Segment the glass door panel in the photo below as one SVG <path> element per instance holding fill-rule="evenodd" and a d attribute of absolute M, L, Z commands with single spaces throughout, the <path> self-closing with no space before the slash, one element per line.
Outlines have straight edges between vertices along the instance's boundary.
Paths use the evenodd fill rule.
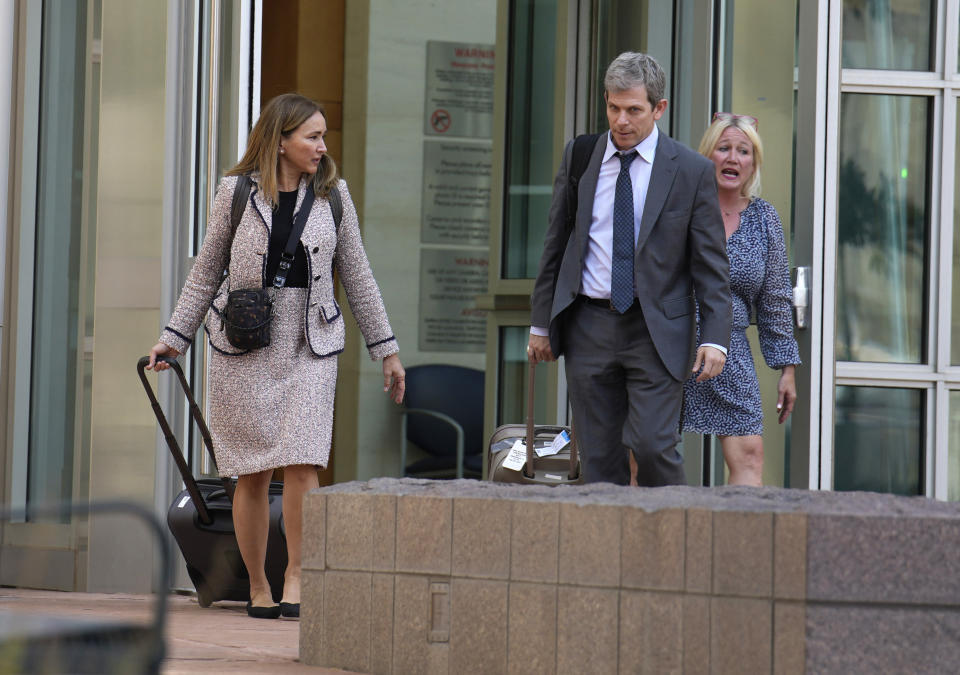
<path fill-rule="evenodd" d="M 20 283 L 33 282 L 33 314 L 27 504 L 40 504 L 72 499 L 76 428 L 78 359 L 81 349 L 78 338 L 81 329 L 80 304 L 81 251 L 83 232 L 85 67 L 87 62 L 87 2 L 44 4 L 41 55 L 37 188 L 34 265 L 32 273 L 21 274 Z"/>
<path fill-rule="evenodd" d="M 507 94 L 506 177 L 502 256 L 502 279 L 526 279 L 535 277 L 547 227 L 553 180 L 556 170 L 554 144 L 557 125 L 562 124 L 562 118 L 554 112 L 555 93 L 556 45 L 558 30 L 557 1 L 518 0 L 511 3 L 508 71 L 510 75 Z"/>
<path fill-rule="evenodd" d="M 926 358 L 928 228 L 929 224 L 929 175 L 931 99 L 925 96 L 843 94 L 841 104 L 838 219 L 836 360 L 921 364 Z"/>
<path fill-rule="evenodd" d="M 952 274 L 951 281 L 952 285 L 951 318 L 950 363 L 955 366 L 960 364 L 960 115 L 957 119 L 957 135 L 955 144 L 954 175 L 954 203 L 952 227 L 953 231 Z M 955 99 L 954 106 L 959 103 Z"/>
<path fill-rule="evenodd" d="M 579 16 L 572 4 L 555 0 L 497 0 L 496 60 L 505 59 L 505 68 L 499 68 L 494 81 L 493 156 L 491 176 L 490 269 L 488 295 L 478 298 L 478 308 L 486 310 L 486 400 L 484 428 L 488 437 L 500 423 L 522 423 L 525 417 L 526 367 L 526 348 L 529 332 L 529 298 L 542 254 L 557 166 L 567 131 L 575 127 L 576 107 L 568 107 L 567 84 L 573 81 L 578 45 L 577 31 L 572 28 Z M 537 400 L 539 424 L 557 423 L 558 400 L 567 394 L 557 392 L 557 381 L 563 377 L 554 363 L 539 367 L 536 380 L 542 383 Z"/>
<path fill-rule="evenodd" d="M 729 0 L 720 4 L 716 19 L 714 109 L 703 120 L 696 136 L 690 141 L 697 148 L 714 111 L 718 110 L 753 116 L 758 120 L 757 131 L 763 143 L 762 198 L 774 206 L 780 216 L 788 249 L 791 241 L 793 184 L 795 99 L 794 90 L 797 32 L 797 7 L 795 1 L 771 3 L 766 0 Z M 757 327 L 753 325 L 746 330 L 753 355 L 765 414 L 763 435 L 764 453 L 763 481 L 765 485 L 784 486 L 787 482 L 789 424 L 779 425 L 775 407 L 780 370 L 767 368 L 760 349 Z M 703 446 L 710 459 L 710 484 L 723 484 L 726 480 L 724 460 L 716 438 Z M 799 391 L 798 407 L 808 407 L 809 392 Z"/>
<path fill-rule="evenodd" d="M 850 386 L 837 386 L 836 391 L 836 405 L 834 435 L 834 490 L 863 490 L 908 495 L 923 495 L 922 483 L 924 447 L 924 391 L 916 389 Z"/>
<path fill-rule="evenodd" d="M 931 70 L 934 61 L 933 51 L 936 22 L 936 3 L 932 0 L 888 0 L 881 2 L 870 0 L 844 0 L 842 23 L 842 64 L 844 68 L 880 69 L 885 70 Z"/>
<path fill-rule="evenodd" d="M 237 3 L 220 0 L 206 0 L 198 6 L 197 67 L 198 95 L 196 101 L 196 185 L 194 253 L 198 250 L 205 231 L 206 219 L 216 186 L 223 174 L 237 162 L 242 151 L 247 129 L 255 120 L 253 113 L 260 108 L 253 102 L 259 98 L 259 92 L 250 93 L 250 82 L 256 79 L 251 75 L 253 40 L 249 27 L 254 9 L 252 1 Z"/>
<path fill-rule="evenodd" d="M 822 364 L 825 418 L 820 478 L 824 489 L 877 491 L 908 495 L 946 496 L 945 466 L 939 464 L 949 454 L 935 443 L 949 436 L 949 402 L 937 398 L 951 395 L 938 383 L 947 373 L 943 360 L 960 358 L 947 329 L 960 317 L 946 300 L 955 274 L 950 268 L 952 250 L 944 257 L 934 246 L 948 244 L 951 204 L 942 198 L 942 183 L 954 181 L 955 147 L 938 147 L 943 139 L 953 140 L 955 129 L 938 128 L 944 119 L 954 124 L 955 100 L 948 95 L 953 75 L 939 72 L 948 61 L 952 71 L 955 59 L 937 49 L 956 49 L 956 25 L 939 34 L 952 3 L 923 0 L 847 0 L 830 6 L 830 21 L 841 41 L 836 61 L 827 70 L 839 74 L 839 105 L 833 107 L 831 92 L 827 92 L 826 175 L 830 177 L 826 192 L 828 214 L 834 198 L 837 210 L 825 222 L 825 325 L 834 332 L 823 336 L 827 363 Z M 878 74 L 877 70 L 896 70 L 894 74 Z"/>
<path fill-rule="evenodd" d="M 192 223 L 190 257 L 185 264 L 184 275 L 191 266 L 205 235 L 207 220 L 217 186 L 224 173 L 237 162 L 245 146 L 246 135 L 259 108 L 258 72 L 258 67 L 253 58 L 254 46 L 260 39 L 251 28 L 257 8 L 256 1 L 230 2 L 223 0 L 204 0 L 196 6 L 197 96 L 194 101 L 195 139 L 192 190 Z M 184 430 L 189 463 L 197 474 L 214 475 L 215 469 L 194 425 L 186 424 Z M 193 349 L 188 353 L 190 382 L 200 401 L 201 408 L 205 406 L 207 349 Z M 206 346 L 207 342 L 201 326 L 194 344 Z"/>
<path fill-rule="evenodd" d="M 672 103 L 672 85 L 676 75 L 671 71 L 673 50 L 673 9 L 668 2 L 644 0 L 598 0 L 594 5 L 596 32 L 596 47 L 592 54 L 591 81 L 588 92 L 591 101 L 588 131 L 599 132 L 607 130 L 604 78 L 606 70 L 611 61 L 622 52 L 633 51 L 645 53 L 654 57 L 664 70 L 668 80 L 663 97 Z M 666 114 L 659 123 L 660 129 L 670 134 L 669 121 L 672 115 Z"/>
<path fill-rule="evenodd" d="M 947 469 L 947 499 L 951 501 L 960 501 L 960 391 L 950 391 L 949 396 L 949 428 Z"/>

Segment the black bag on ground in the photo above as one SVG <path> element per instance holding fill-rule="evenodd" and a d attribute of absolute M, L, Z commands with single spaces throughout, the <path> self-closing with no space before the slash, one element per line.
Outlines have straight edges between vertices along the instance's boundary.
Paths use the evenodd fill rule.
<path fill-rule="evenodd" d="M 195 480 L 145 373 L 150 358 L 145 356 L 138 361 L 138 373 L 185 486 L 173 501 L 168 511 L 167 524 L 183 555 L 188 573 L 196 589 L 200 607 L 206 607 L 218 600 L 249 601 L 249 576 L 239 553 L 232 516 L 232 504 L 235 482 L 229 478 Z M 284 572 L 288 563 L 284 523 L 282 517 L 282 482 L 271 482 L 269 489 L 269 527 L 265 568 L 274 601 L 279 602 L 282 595 Z M 170 364 L 187 398 L 191 416 L 199 429 L 205 445 L 216 466 L 211 435 L 178 362 L 174 359 L 160 358 Z"/>

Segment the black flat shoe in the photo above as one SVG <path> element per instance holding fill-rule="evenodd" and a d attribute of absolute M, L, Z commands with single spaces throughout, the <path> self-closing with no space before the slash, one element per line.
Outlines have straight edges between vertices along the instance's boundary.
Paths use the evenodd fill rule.
<path fill-rule="evenodd" d="M 249 617 L 263 619 L 276 619 L 280 617 L 281 613 L 281 607 L 277 605 L 267 607 L 257 606 L 253 606 L 251 602 L 248 602 L 246 606 L 246 610 Z"/>
<path fill-rule="evenodd" d="M 289 618 L 298 618 L 300 615 L 300 603 L 294 603 L 280 602 L 279 607 L 281 616 Z"/>

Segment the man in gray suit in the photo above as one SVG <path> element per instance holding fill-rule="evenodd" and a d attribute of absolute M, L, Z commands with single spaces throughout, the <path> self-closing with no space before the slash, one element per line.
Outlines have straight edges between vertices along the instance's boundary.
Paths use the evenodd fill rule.
<path fill-rule="evenodd" d="M 693 371 L 701 381 L 717 376 L 724 366 L 731 325 L 729 270 L 713 162 L 657 131 L 656 122 L 666 110 L 665 77 L 657 61 L 647 55 L 626 51 L 609 64 L 604 83 L 609 132 L 598 137 L 574 196 L 570 177 L 575 141 L 568 143 L 554 185 L 549 227 L 533 293 L 528 356 L 535 362 L 564 355 L 574 423 L 586 482 L 629 483 L 628 450 L 637 458 L 639 485 L 654 486 L 686 483 L 678 447 L 683 381 Z M 695 351 L 697 299 L 701 345 Z"/>

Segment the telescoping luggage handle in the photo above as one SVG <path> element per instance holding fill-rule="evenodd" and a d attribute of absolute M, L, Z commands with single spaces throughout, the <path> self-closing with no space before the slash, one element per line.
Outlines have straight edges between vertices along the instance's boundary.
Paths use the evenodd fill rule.
<path fill-rule="evenodd" d="M 150 362 L 148 355 L 139 359 L 137 367 L 139 376 L 173 457 L 188 492 L 197 510 L 200 521 L 205 525 L 211 524 L 212 520 L 192 473 L 186 462 L 178 442 L 172 431 L 145 373 L 145 368 Z M 189 405 L 191 415 L 196 423 L 212 461 L 216 465 L 211 435 L 178 361 L 165 357 L 158 357 L 157 361 L 163 361 L 169 364 L 176 374 Z M 223 488 L 232 504 L 235 487 L 229 478 L 222 478 Z"/>
<path fill-rule="evenodd" d="M 527 458 L 522 473 L 528 478 L 533 478 L 535 474 L 534 466 L 535 454 L 534 446 L 535 432 L 534 409 L 535 374 L 537 362 L 530 359 L 528 370 L 528 386 L 526 428 L 526 452 Z M 571 423 L 570 458 L 570 463 L 568 474 L 569 480 L 575 480 L 578 475 L 578 450 L 573 426 Z"/>

